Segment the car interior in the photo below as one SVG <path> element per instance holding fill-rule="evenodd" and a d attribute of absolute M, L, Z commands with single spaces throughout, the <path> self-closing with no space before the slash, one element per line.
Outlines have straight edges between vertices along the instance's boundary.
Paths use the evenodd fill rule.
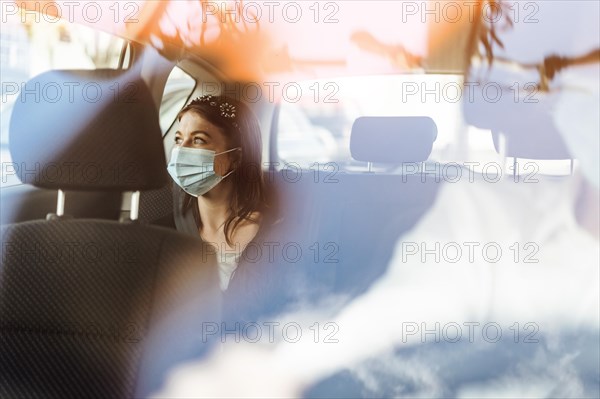
<path fill-rule="evenodd" d="M 0 323 L 0 397 L 146 397 L 159 390 L 171 368 L 204 355 L 211 345 L 196 338 L 202 322 L 220 320 L 221 293 L 214 250 L 200 239 L 178 231 L 174 185 L 165 168 L 174 145 L 178 111 L 192 99 L 210 93 L 247 99 L 251 80 L 238 76 L 240 62 L 223 41 L 200 52 L 180 37 L 199 28 L 177 22 L 179 37 L 161 31 L 159 22 L 169 2 L 131 2 L 143 10 L 136 15 L 143 23 L 123 29 L 91 22 L 56 19 L 43 30 L 44 21 L 24 24 L 30 39 L 59 30 L 56 48 L 75 43 L 79 28 L 113 40 L 104 50 L 105 64 L 69 67 L 72 56 L 55 49 L 58 61 L 19 80 L 3 65 L 3 120 L 1 210 Z M 354 50 L 368 46 L 367 56 L 379 60 L 355 76 L 319 71 L 338 64 L 332 59 L 298 61 L 280 49 L 278 64 L 290 63 L 310 101 L 286 101 L 285 95 L 272 102 L 265 94 L 257 101 L 246 101 L 261 123 L 265 181 L 270 192 L 276 193 L 284 232 L 280 242 L 295 243 L 305 252 L 297 266 L 304 269 L 313 287 L 308 302 L 334 296 L 344 304 L 366 292 L 386 271 L 400 238 L 420 222 L 435 203 L 442 187 L 468 175 L 478 184 L 488 184 L 489 175 L 474 164 L 491 160 L 500 167 L 500 180 L 526 179 L 532 171 L 521 166 L 533 161 L 535 181 L 569 180 L 580 165 L 557 130 L 532 116 L 520 130 L 498 129 L 488 114 L 471 104 L 417 97 L 403 102 L 398 88 L 407 89 L 403 79 L 463 82 L 465 48 L 472 33 L 470 24 L 447 34 L 448 43 L 457 43 L 459 50 L 432 51 L 427 64 L 399 45 L 394 47 L 396 36 L 380 39 L 388 44 L 371 45 L 367 36 L 354 36 Z M 344 371 L 304 392 L 307 397 L 365 396 Z M 308 87 L 328 90 L 323 81 L 338 85 L 340 101 L 316 104 Z M 16 24 L 27 7 L 30 19 L 43 14 L 31 4 L 15 10 Z M 440 24 L 430 24 L 430 31 L 438 32 Z M 18 82 L 16 93 L 7 82 Z M 391 51 L 404 52 L 402 60 Z M 184 18 L 174 11 L 171 19 Z M 465 147 L 470 157 L 460 157 Z M 55 11 L 43 8 L 49 17 Z M 76 95 L 66 95 L 74 86 Z"/>

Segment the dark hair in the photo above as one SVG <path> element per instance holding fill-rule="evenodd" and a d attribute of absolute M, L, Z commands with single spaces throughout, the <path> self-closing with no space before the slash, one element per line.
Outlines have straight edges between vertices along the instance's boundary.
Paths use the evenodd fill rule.
<path fill-rule="evenodd" d="M 183 108 L 177 115 L 177 120 L 181 121 L 182 116 L 188 112 L 194 112 L 214 125 L 222 129 L 233 148 L 240 147 L 240 162 L 228 178 L 234 180 L 232 196 L 229 203 L 229 215 L 224 225 L 225 238 L 228 245 L 232 246 L 231 236 L 236 227 L 244 220 L 256 221 L 250 216 L 254 212 L 264 212 L 268 206 L 262 169 L 262 142 L 260 128 L 257 118 L 249 108 L 241 102 L 226 96 L 210 96 L 206 95 L 195 99 Z M 202 222 L 196 205 L 198 199 L 182 191 L 184 198 L 182 205 L 182 212 L 184 216 L 191 207 L 198 230 L 202 227 Z"/>

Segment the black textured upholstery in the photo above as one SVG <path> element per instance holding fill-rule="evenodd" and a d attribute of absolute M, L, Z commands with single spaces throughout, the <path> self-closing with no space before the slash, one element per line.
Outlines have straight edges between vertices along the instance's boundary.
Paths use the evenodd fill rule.
<path fill-rule="evenodd" d="M 139 213 L 138 219 L 142 222 L 150 224 L 160 225 L 166 227 L 175 228 L 173 206 L 173 200 L 172 183 L 171 182 L 159 189 L 140 192 Z"/>
<path fill-rule="evenodd" d="M 190 331 L 200 332 L 196 323 L 219 320 L 218 284 L 212 254 L 200 241 L 163 228 L 99 221 L 66 220 L 62 221 L 35 221 L 2 227 L 2 263 L 0 277 L 0 397 L 28 396 L 55 397 L 134 397 L 139 369 L 156 367 L 152 364 L 162 358 L 160 365 L 164 372 L 186 354 L 181 353 L 170 361 L 153 354 L 161 348 L 146 344 L 151 336 L 154 343 L 160 341 L 174 352 L 176 344 L 184 345 L 189 355 L 196 354 L 203 349 L 190 341 Z M 191 305 L 194 311 L 188 315 L 189 329 L 181 323 L 168 329 L 163 323 L 178 307 Z M 142 358 L 150 365 L 142 365 Z"/>
<path fill-rule="evenodd" d="M 9 128 L 9 143 L 12 160 L 18 167 L 17 175 L 22 182 L 44 188 L 100 191 L 128 191 L 158 189 L 167 184 L 166 162 L 161 140 L 143 140 L 139 133 L 144 132 L 145 137 L 161 137 L 157 111 L 148 89 L 136 70 L 132 69 L 124 72 L 116 70 L 69 71 L 57 70 L 46 72 L 28 81 L 15 102 Z"/>
<path fill-rule="evenodd" d="M 201 355 L 209 344 L 200 338 L 203 322 L 220 322 L 221 296 L 214 252 L 198 239 L 138 221 L 121 223 L 114 221 L 60 217 L 5 225 L 1 227 L 0 300 L 0 397 L 98 397 L 102 398 L 145 397 L 159 389 L 167 372 L 178 363 Z M 128 71 L 53 71 L 33 79 L 28 85 L 70 84 L 79 87 L 97 84 L 104 94 L 97 102 L 77 101 L 77 90 L 74 103 L 61 98 L 57 103 L 37 101 L 35 95 L 22 93 L 13 112 L 10 143 L 14 162 L 25 165 L 30 172 L 21 179 L 40 187 L 113 193 L 122 190 L 162 189 L 169 182 L 157 114 L 149 91 L 133 69 Z M 90 214 L 88 209 L 80 209 L 67 199 L 64 213 Z M 123 89 L 116 97 L 110 89 L 114 83 Z M 91 164 L 98 173 L 95 179 L 86 173 Z M 49 175 L 49 171 L 62 172 L 70 173 Z M 160 215 L 151 211 L 150 219 Z"/>

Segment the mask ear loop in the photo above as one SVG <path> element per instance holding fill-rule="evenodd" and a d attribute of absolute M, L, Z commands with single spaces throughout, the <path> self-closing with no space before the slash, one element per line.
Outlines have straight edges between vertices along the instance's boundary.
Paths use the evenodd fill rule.
<path fill-rule="evenodd" d="M 235 147 L 237 148 L 233 148 L 222 152 L 214 155 L 215 157 L 219 155 L 220 155 L 234 151 L 239 150 L 241 151 L 241 147 Z"/>
<path fill-rule="evenodd" d="M 230 149 L 214 155 L 216 156 L 220 155 L 234 151 L 238 150 L 240 151 L 242 150 L 241 147 L 235 147 L 237 148 Z M 229 171 L 226 175 L 222 176 L 221 180 L 222 179 L 224 179 L 233 173 L 236 169 L 232 169 L 234 170 Z"/>
<path fill-rule="evenodd" d="M 236 169 L 234 169 L 232 170 L 225 175 L 224 176 L 223 175 L 221 179 L 223 180 L 224 179 L 233 173 Z"/>

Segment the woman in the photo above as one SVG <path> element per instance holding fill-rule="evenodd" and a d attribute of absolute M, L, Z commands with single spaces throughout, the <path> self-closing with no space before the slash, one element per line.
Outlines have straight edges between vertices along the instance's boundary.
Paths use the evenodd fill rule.
<path fill-rule="evenodd" d="M 219 269 L 221 288 L 225 293 L 225 307 L 226 317 L 251 319 L 279 308 L 284 300 L 279 296 L 285 267 L 279 267 L 277 260 L 263 256 L 264 242 L 271 241 L 266 237 L 272 236 L 278 218 L 274 211 L 272 195 L 267 195 L 261 163 L 262 144 L 259 124 L 251 110 L 242 103 L 228 97 L 207 95 L 196 98 L 181 110 L 177 118 L 179 126 L 175 136 L 175 144 L 167 170 L 180 188 L 175 190 L 175 219 L 178 230 L 199 236 L 215 248 Z M 252 256 L 245 256 L 248 249 L 252 251 Z"/>

